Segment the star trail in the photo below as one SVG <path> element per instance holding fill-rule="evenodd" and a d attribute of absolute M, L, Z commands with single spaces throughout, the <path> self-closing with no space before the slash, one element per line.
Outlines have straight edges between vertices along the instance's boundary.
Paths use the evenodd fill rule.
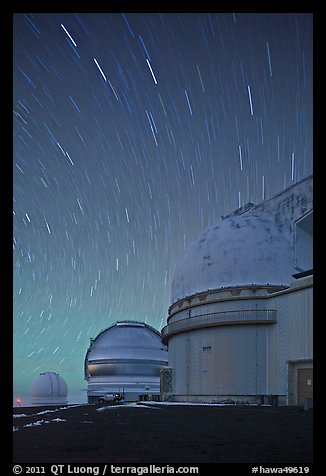
<path fill-rule="evenodd" d="M 249 202 L 259 203 L 312 173 L 312 13 L 119 13 L 15 13 L 13 17 L 13 132 L 14 320 L 14 395 L 28 395 L 30 383 L 42 371 L 57 371 L 67 382 L 70 394 L 78 394 L 86 385 L 83 379 L 83 363 L 89 340 L 115 321 L 129 319 L 144 321 L 158 329 L 165 325 L 175 264 L 186 246 L 204 229 L 212 225 L 222 216 Z"/>

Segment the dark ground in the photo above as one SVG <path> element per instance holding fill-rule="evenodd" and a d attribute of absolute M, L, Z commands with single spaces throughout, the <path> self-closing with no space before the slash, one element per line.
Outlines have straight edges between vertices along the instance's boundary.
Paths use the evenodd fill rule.
<path fill-rule="evenodd" d="M 14 463 L 109 463 L 161 464 L 190 463 L 246 463 L 259 464 L 292 463 L 292 465 L 302 465 L 312 463 L 313 430 L 313 410 L 304 411 L 302 407 L 234 406 L 181 406 L 143 407 L 117 406 L 98 411 L 104 405 L 80 405 L 40 415 L 35 414 L 48 409 L 44 407 L 14 408 L 14 414 L 28 414 L 28 417 L 13 418 L 13 426 L 19 430 L 13 432 L 13 447 Z M 37 422 L 44 419 L 40 426 L 24 427 L 24 425 Z M 53 421 L 59 418 L 67 421 Z"/>

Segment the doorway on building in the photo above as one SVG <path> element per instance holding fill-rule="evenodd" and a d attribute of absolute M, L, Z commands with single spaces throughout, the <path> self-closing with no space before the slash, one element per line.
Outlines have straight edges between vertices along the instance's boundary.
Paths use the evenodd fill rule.
<path fill-rule="evenodd" d="M 305 398 L 313 398 L 313 369 L 311 368 L 299 368 L 297 371 L 298 398 L 298 405 L 303 407 Z"/>
<path fill-rule="evenodd" d="M 304 398 L 313 398 L 313 359 L 304 359 L 296 361 L 288 361 L 288 398 L 287 405 L 297 405 L 304 406 Z"/>

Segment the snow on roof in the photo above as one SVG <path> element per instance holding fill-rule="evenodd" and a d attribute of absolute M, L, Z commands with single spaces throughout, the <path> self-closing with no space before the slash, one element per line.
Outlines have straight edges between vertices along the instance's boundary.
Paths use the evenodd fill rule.
<path fill-rule="evenodd" d="M 293 269 L 293 250 L 289 242 L 280 232 L 274 221 L 267 213 L 249 212 L 238 215 L 230 215 L 219 220 L 217 224 L 204 231 L 186 250 L 177 265 L 172 286 L 172 304 L 183 298 L 202 292 L 227 287 L 233 287 L 245 285 L 288 285 L 292 279 Z"/>

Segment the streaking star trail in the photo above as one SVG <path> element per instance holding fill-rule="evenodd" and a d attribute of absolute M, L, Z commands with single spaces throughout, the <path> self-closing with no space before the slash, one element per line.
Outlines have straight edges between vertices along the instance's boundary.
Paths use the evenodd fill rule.
<path fill-rule="evenodd" d="M 42 371 L 57 372 L 67 381 L 70 394 L 79 394 L 85 386 L 83 363 L 90 339 L 114 322 L 131 319 L 145 322 L 159 330 L 165 325 L 171 298 L 171 286 L 176 262 L 187 245 L 222 216 L 249 202 L 257 203 L 269 198 L 312 173 L 312 13 L 55 13 L 15 13 L 13 20 L 13 123 L 14 193 L 13 212 L 14 234 L 14 395 L 26 402 L 32 380 Z"/>

